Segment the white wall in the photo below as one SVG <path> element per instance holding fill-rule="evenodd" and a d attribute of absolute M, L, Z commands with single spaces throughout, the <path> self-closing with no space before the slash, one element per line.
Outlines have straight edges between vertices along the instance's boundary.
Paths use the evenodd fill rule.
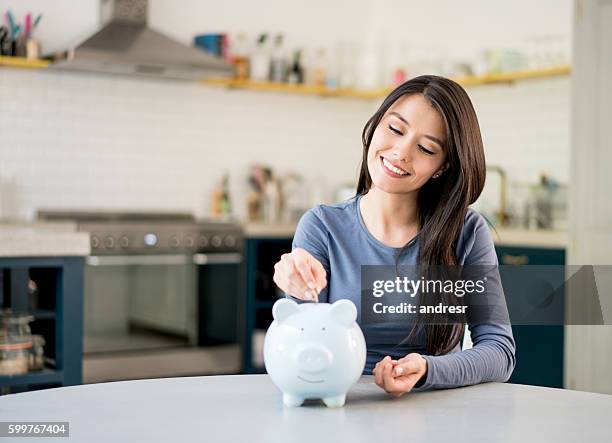
<path fill-rule="evenodd" d="M 30 218 L 39 207 L 163 208 L 189 210 L 201 215 L 207 214 L 209 192 L 224 170 L 231 170 L 237 213 L 243 214 L 242 192 L 249 163 L 267 162 L 282 172 L 292 169 L 302 173 L 312 183 L 323 183 L 329 199 L 335 186 L 355 178 L 359 160 L 361 128 L 378 103 L 372 102 L 211 89 L 193 84 L 46 71 L 0 69 L 0 177 L 14 197 L 9 214 Z M 375 29 L 386 20 L 394 23 L 393 33 L 409 35 L 411 44 L 419 39 L 433 46 L 450 41 L 459 48 L 510 42 L 515 28 L 517 38 L 532 33 L 571 33 L 565 19 L 570 7 L 569 2 L 514 2 L 512 7 L 501 2 L 497 7 L 498 27 L 490 24 L 493 12 L 484 0 L 460 4 L 438 0 L 419 12 L 419 19 L 407 19 L 404 29 L 396 17 L 409 17 L 420 2 L 325 2 L 318 0 L 306 7 L 276 0 L 255 6 L 243 1 L 236 10 L 210 2 L 182 2 L 180 9 L 175 2 L 151 0 L 151 22 L 187 42 L 194 33 L 215 30 L 281 30 L 300 38 L 336 40 L 360 35 L 362 26 Z M 569 165 L 569 81 L 566 77 L 468 89 L 479 115 L 489 163 L 503 164 L 513 181 L 535 181 L 542 171 L 567 181 Z M 53 2 L 4 0 L 0 10 L 9 7 L 19 16 L 28 10 L 45 12 L 39 35 L 48 49 L 62 49 L 72 40 L 96 28 L 97 1 L 70 2 L 66 0 Z M 494 188 L 482 198 L 496 200 Z M 450 17 L 461 17 L 459 29 Z"/>
<path fill-rule="evenodd" d="M 521 47 L 529 37 L 548 35 L 563 35 L 567 37 L 566 50 L 571 51 L 572 0 L 524 0 L 502 1 L 480 0 L 431 0 L 427 1 L 405 0 L 371 0 L 370 5 L 370 13 L 369 26 L 378 33 L 384 33 L 388 40 L 399 39 L 415 46 L 444 50 L 452 56 L 473 54 L 486 47 Z"/>
<path fill-rule="evenodd" d="M 15 179 L 19 217 L 30 217 L 38 207 L 172 208 L 207 213 L 209 192 L 224 170 L 231 170 L 233 190 L 237 198 L 245 188 L 245 177 L 249 163 L 268 162 L 280 171 L 295 170 L 314 182 L 326 183 L 330 199 L 332 187 L 355 179 L 361 150 L 360 132 L 376 103 L 366 101 L 334 99 L 212 89 L 191 84 L 71 73 L 0 69 L 0 159 L 0 178 Z M 515 86 L 491 86 L 470 89 L 480 120 L 489 163 L 503 164 L 511 179 L 536 181 L 539 172 L 548 172 L 563 180 L 567 179 L 569 145 L 567 133 L 569 84 L 567 78 L 520 83 Z M 242 202 L 238 201 L 238 213 L 242 212 Z"/>
<path fill-rule="evenodd" d="M 255 162 L 267 162 L 281 171 L 296 170 L 312 180 L 336 184 L 355 178 L 360 149 L 360 125 L 368 118 L 372 104 L 366 102 L 309 98 L 210 89 L 187 83 L 53 72 L 23 71 L 1 69 L 0 74 L 0 99 L 4 111 L 0 114 L 1 158 L 0 177 L 17 179 L 21 216 L 30 216 L 37 207 L 74 207 L 167 208 L 192 210 L 202 214 L 206 211 L 209 191 L 225 170 L 231 170 L 233 187 L 237 194 L 246 187 L 247 166 Z"/>
<path fill-rule="evenodd" d="M 292 43 L 307 46 L 332 45 L 341 40 L 362 41 L 369 34 L 374 33 L 384 42 L 399 40 L 411 46 L 443 51 L 452 56 L 470 55 L 486 47 L 520 47 L 530 36 L 561 35 L 566 37 L 567 50 L 571 51 L 572 0 L 515 0 L 511 2 L 483 0 L 430 0 L 425 2 L 417 0 L 311 0 L 307 1 L 273 0 L 220 2 L 212 0 L 149 0 L 149 17 L 152 26 L 186 43 L 191 43 L 194 34 L 209 32 L 233 32 L 244 31 L 253 35 L 265 31 L 274 33 L 284 32 Z M 10 8 L 19 19 L 29 11 L 45 13 L 37 34 L 48 51 L 61 50 L 86 37 L 98 27 L 100 0 L 1 0 L 0 12 Z"/>

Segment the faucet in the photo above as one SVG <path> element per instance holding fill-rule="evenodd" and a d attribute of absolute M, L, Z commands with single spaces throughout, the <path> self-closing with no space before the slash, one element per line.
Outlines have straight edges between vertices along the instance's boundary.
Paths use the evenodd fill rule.
<path fill-rule="evenodd" d="M 496 213 L 497 221 L 499 226 L 505 226 L 509 223 L 510 215 L 507 211 L 507 175 L 505 170 L 501 166 L 497 165 L 487 165 L 486 167 L 487 171 L 491 171 L 499 174 L 500 178 L 499 210 Z"/>

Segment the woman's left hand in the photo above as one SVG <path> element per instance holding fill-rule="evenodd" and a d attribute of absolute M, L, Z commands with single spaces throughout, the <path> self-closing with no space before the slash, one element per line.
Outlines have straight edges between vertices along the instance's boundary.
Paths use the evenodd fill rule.
<path fill-rule="evenodd" d="M 372 372 L 375 377 L 376 384 L 388 393 L 398 398 L 405 393 L 410 391 L 421 378 L 426 376 L 427 370 L 427 362 L 419 353 L 412 353 L 398 360 L 393 360 L 388 356 L 378 362 Z"/>

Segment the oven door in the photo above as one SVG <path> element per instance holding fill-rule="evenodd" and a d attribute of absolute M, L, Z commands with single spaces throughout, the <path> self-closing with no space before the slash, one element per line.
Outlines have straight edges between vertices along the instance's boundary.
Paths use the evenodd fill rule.
<path fill-rule="evenodd" d="M 242 311 L 245 287 L 243 256 L 240 252 L 228 252 L 226 253 L 202 253 L 193 255 L 193 261 L 197 268 L 197 287 L 199 311 L 198 322 L 198 345 L 204 345 L 229 344 L 238 342 L 240 336 L 239 326 L 242 322 Z"/>
<path fill-rule="evenodd" d="M 169 347 L 192 345 L 197 342 L 197 329 L 196 268 L 191 254 L 152 254 L 148 255 L 122 255 L 92 256 L 88 257 L 85 273 L 85 352 L 101 352 L 145 350 Z"/>

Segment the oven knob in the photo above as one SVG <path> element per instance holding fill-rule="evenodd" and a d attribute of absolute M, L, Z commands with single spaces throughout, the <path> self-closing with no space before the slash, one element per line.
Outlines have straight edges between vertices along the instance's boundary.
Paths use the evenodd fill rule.
<path fill-rule="evenodd" d="M 122 236 L 119 241 L 119 243 L 122 248 L 126 248 L 129 247 L 129 240 L 127 236 Z"/>
<path fill-rule="evenodd" d="M 144 243 L 147 247 L 151 247 L 156 246 L 158 242 L 158 238 L 156 234 L 152 233 L 146 233 L 143 238 Z"/>
<path fill-rule="evenodd" d="M 212 246 L 216 247 L 220 247 L 222 243 L 222 240 L 220 236 L 216 235 L 214 235 L 211 240 L 211 242 Z"/>
<path fill-rule="evenodd" d="M 236 240 L 234 236 L 233 235 L 229 235 L 224 238 L 224 242 L 225 246 L 230 247 L 232 247 L 236 245 Z"/>
<path fill-rule="evenodd" d="M 199 246 L 202 247 L 207 247 L 209 243 L 208 237 L 204 235 L 201 235 L 199 239 Z"/>
<path fill-rule="evenodd" d="M 186 247 L 190 248 L 194 246 L 194 240 L 192 237 L 188 236 L 186 238 L 185 236 L 184 243 L 185 247 Z"/>
<path fill-rule="evenodd" d="M 91 237 L 90 242 L 92 248 L 98 248 L 100 245 L 100 241 L 99 237 L 98 237 L 94 235 L 94 236 Z"/>
<path fill-rule="evenodd" d="M 107 248 L 113 248 L 115 245 L 115 239 L 111 236 L 107 236 L 104 241 L 104 246 Z"/>
<path fill-rule="evenodd" d="M 176 236 L 172 236 L 169 242 L 171 247 L 175 248 L 179 247 L 180 243 L 179 238 Z"/>

